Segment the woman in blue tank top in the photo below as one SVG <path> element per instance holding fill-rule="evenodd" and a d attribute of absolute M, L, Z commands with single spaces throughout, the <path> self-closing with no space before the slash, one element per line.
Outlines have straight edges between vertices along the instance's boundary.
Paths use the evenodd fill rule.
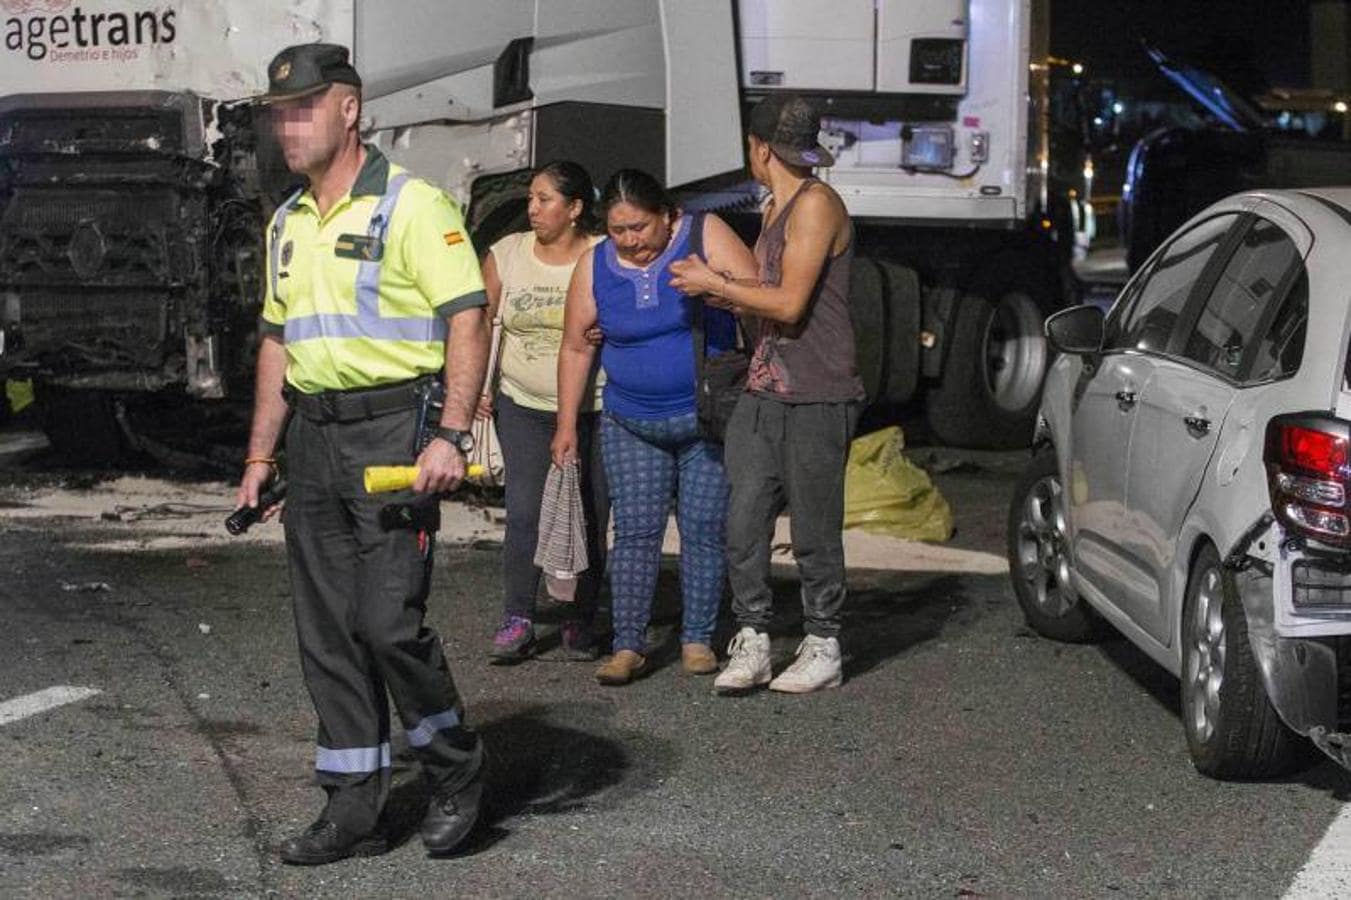
<path fill-rule="evenodd" d="M 610 487 L 615 536 L 610 562 L 614 633 L 613 655 L 596 672 L 602 684 L 626 684 L 647 667 L 646 633 L 659 569 L 662 540 L 674 496 L 681 540 L 682 660 L 686 671 L 702 675 L 716 671 L 717 662 L 711 646 L 725 575 L 725 529 L 728 491 L 720 447 L 698 436 L 691 313 L 701 298 L 687 298 L 671 286 L 670 262 L 690 256 L 692 228 L 702 227 L 702 244 L 709 267 L 734 279 L 756 279 L 758 268 L 752 254 L 729 227 L 714 215 L 684 215 L 653 176 L 634 170 L 621 170 L 608 183 L 600 201 L 608 238 L 578 261 L 568 293 L 558 379 L 559 409 L 552 454 L 558 464 L 577 457 L 576 421 L 595 350 L 585 332 L 597 324 L 603 334 L 600 362 L 606 373 L 601 430 L 602 458 Z M 709 356 L 734 347 L 737 327 L 730 313 L 706 306 L 704 321 Z"/>

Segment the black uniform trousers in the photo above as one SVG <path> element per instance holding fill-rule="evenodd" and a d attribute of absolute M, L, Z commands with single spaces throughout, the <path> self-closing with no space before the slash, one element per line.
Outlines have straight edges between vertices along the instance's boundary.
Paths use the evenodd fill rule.
<path fill-rule="evenodd" d="M 356 833 L 374 829 L 390 787 L 389 695 L 434 791 L 455 791 L 477 778 L 483 758 L 479 737 L 464 725 L 463 709 L 436 633 L 424 624 L 435 536 L 407 530 L 384 531 L 378 521 L 380 509 L 388 503 L 413 500 L 412 491 L 367 496 L 361 480 L 367 465 L 411 465 L 417 414 L 412 408 L 356 421 L 324 421 L 307 418 L 302 409 L 292 416 L 286 439 L 289 485 L 284 520 L 295 616 L 304 678 L 318 716 L 317 779 L 329 794 L 325 817 Z"/>

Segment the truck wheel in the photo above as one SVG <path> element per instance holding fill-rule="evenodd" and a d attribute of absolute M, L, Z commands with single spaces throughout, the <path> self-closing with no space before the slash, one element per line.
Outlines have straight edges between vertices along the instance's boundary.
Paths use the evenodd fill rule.
<path fill-rule="evenodd" d="M 86 468 L 111 468 L 129 462 L 130 450 L 117 419 L 114 395 L 103 391 L 68 389 L 38 383 L 36 387 L 36 399 L 41 425 L 56 455 L 67 465 Z"/>
<path fill-rule="evenodd" d="M 919 339 L 922 315 L 922 295 L 918 273 L 909 267 L 885 260 L 878 260 L 886 285 L 887 348 L 882 387 L 879 392 L 886 403 L 897 405 L 906 403 L 914 396 L 918 388 L 920 372 L 920 348 Z"/>
<path fill-rule="evenodd" d="M 1036 453 L 1016 486 L 1008 518 L 1008 558 L 1015 595 L 1026 621 L 1038 634 L 1060 641 L 1078 643 L 1094 641 L 1109 633 L 1109 627 L 1077 594 L 1071 581 L 1064 494 L 1054 449 L 1046 447 Z"/>
<path fill-rule="evenodd" d="M 532 177 L 530 170 L 479 179 L 473 185 L 471 203 L 467 218 L 471 242 L 477 255 L 483 256 L 496 241 L 508 234 L 528 228 L 527 207 L 528 186 Z"/>
<path fill-rule="evenodd" d="M 940 383 L 928 393 L 926 405 L 928 424 L 941 441 L 958 446 L 988 449 L 1008 449 L 1029 446 L 1049 354 L 1043 330 L 1044 315 L 1035 300 L 1027 293 L 1012 290 L 993 303 L 977 295 L 964 295 L 956 304 L 950 319 L 950 342 Z"/>
<path fill-rule="evenodd" d="M 1197 771 L 1216 779 L 1252 779 L 1288 774 L 1307 765 L 1311 757 L 1302 739 L 1287 727 L 1269 702 L 1249 642 L 1245 611 L 1214 547 L 1208 544 L 1200 550 L 1193 565 L 1184 602 L 1182 628 L 1182 718 L 1190 755 Z"/>
<path fill-rule="evenodd" d="M 850 275 L 850 312 L 855 338 L 855 351 L 856 367 L 865 391 L 866 403 L 871 404 L 879 400 L 885 386 L 887 315 L 886 283 L 879 265 L 874 259 L 857 256 L 852 263 Z"/>

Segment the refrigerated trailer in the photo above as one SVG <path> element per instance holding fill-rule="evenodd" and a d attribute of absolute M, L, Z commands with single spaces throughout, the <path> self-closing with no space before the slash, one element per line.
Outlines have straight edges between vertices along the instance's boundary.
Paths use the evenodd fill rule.
<path fill-rule="evenodd" d="M 285 45 L 322 40 L 349 45 L 365 82 L 361 126 L 366 139 L 464 205 L 476 248 L 523 224 L 530 168 L 559 156 L 580 161 L 600 183 L 617 168 L 633 165 L 661 175 L 687 208 L 720 210 L 751 238 L 761 193 L 745 176 L 743 122 L 750 104 L 778 90 L 812 95 L 823 107 L 822 138 L 839 162 L 818 174 L 839 192 L 855 220 L 859 249 L 853 301 L 860 367 L 873 405 L 888 412 L 921 403 L 938 438 L 968 446 L 1010 446 L 1028 440 L 1048 355 L 1040 325 L 1045 314 L 1074 300 L 1069 209 L 1049 185 L 1047 16 L 1043 0 L 402 0 L 237 0 L 142 3 L 132 0 L 0 0 L 0 376 L 33 379 L 48 434 L 64 451 L 92 460 L 135 436 L 128 410 L 153 408 L 156 423 L 198 421 L 185 411 L 247 408 L 261 290 L 264 222 L 294 182 L 248 98 L 266 88 L 266 63 Z"/>

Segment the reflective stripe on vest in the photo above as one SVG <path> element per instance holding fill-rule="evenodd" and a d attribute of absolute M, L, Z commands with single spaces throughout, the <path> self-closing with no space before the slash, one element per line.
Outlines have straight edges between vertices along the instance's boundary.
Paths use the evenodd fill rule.
<path fill-rule="evenodd" d="M 300 188 L 287 198 L 274 215 L 271 233 L 270 249 L 271 291 L 274 298 L 278 295 L 281 240 L 286 218 L 296 205 L 305 188 Z"/>
<path fill-rule="evenodd" d="M 362 338 L 380 340 L 424 342 L 440 342 L 446 339 L 449 327 L 444 319 L 434 314 L 429 317 L 381 317 L 379 310 L 379 281 L 390 219 L 402 190 L 409 178 L 408 173 L 399 173 L 391 178 L 370 219 L 367 235 L 379 252 L 376 258 L 363 260 L 358 265 L 354 291 L 357 309 L 356 314 L 322 313 L 286 319 L 284 332 L 285 342 L 292 343 L 323 338 Z M 293 207 L 298 193 L 278 215 L 278 223 Z M 274 239 L 274 274 L 277 256 L 276 243 Z M 280 225 L 275 226 L 279 237 Z"/>

